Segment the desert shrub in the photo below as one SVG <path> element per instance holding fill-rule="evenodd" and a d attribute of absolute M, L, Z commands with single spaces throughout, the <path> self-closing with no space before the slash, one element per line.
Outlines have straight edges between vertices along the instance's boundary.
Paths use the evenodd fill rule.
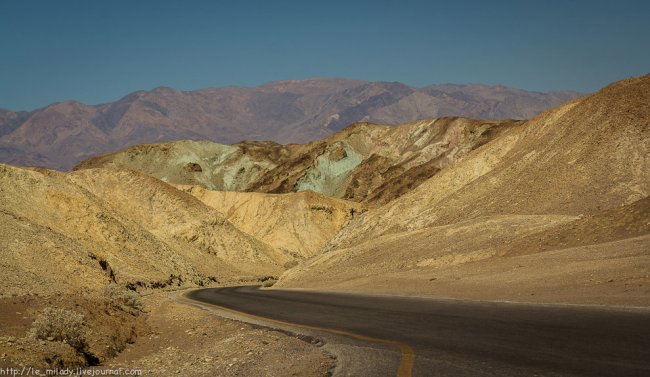
<path fill-rule="evenodd" d="M 268 279 L 263 282 L 263 287 L 270 287 L 274 285 L 277 281 L 276 279 L 272 278 Z"/>
<path fill-rule="evenodd" d="M 64 309 L 47 307 L 41 313 L 37 319 L 33 322 L 30 334 L 36 339 L 49 340 L 64 342 L 76 349 L 80 351 L 85 349 L 87 345 L 83 328 L 84 318 L 82 314 L 72 311 Z"/>
<path fill-rule="evenodd" d="M 287 262 L 284 264 L 284 269 L 286 269 L 287 270 L 297 266 L 300 263 L 296 260 L 292 260 Z"/>
<path fill-rule="evenodd" d="M 320 204 L 310 205 L 310 209 L 314 211 L 322 211 L 332 215 L 333 212 L 333 208 L 329 206 Z"/>
<path fill-rule="evenodd" d="M 138 311 L 143 311 L 144 305 L 139 294 L 136 292 L 122 288 L 114 284 L 110 284 L 105 287 L 105 295 L 110 298 L 110 300 L 124 306 L 134 309 Z"/>

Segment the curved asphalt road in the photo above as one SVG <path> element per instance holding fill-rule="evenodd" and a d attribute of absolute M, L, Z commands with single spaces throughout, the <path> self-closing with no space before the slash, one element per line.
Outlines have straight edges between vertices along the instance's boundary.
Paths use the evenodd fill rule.
<path fill-rule="evenodd" d="M 399 375 L 409 375 L 422 376 L 650 376 L 650 310 L 620 310 L 581 306 L 560 306 L 467 301 L 285 290 L 261 290 L 257 287 L 239 287 L 200 289 L 186 295 L 194 300 L 269 319 L 313 328 L 334 330 L 335 334 L 349 333 L 358 340 L 364 338 L 370 347 L 391 347 L 397 360 L 401 354 L 402 363 Z"/>

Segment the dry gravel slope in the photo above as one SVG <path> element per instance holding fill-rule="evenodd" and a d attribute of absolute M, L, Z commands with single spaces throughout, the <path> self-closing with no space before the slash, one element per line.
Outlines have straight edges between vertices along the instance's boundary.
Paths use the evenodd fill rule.
<path fill-rule="evenodd" d="M 586 216 L 544 215 L 501 215 L 477 218 L 451 224 L 383 235 L 352 247 L 333 250 L 320 254 L 284 274 L 276 286 L 360 291 L 367 292 L 424 295 L 473 299 L 646 306 L 650 304 L 650 197 L 625 206 Z"/>

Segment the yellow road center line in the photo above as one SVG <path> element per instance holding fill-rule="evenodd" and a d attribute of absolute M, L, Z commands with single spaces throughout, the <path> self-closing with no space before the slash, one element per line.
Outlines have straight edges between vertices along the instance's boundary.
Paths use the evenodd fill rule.
<path fill-rule="evenodd" d="M 211 305 L 230 313 L 264 322 L 264 321 L 290 326 L 319 331 L 323 331 L 356 339 L 370 342 L 393 345 L 399 348 L 401 355 L 400 364 L 397 371 L 396 377 L 411 377 L 415 354 L 408 343 L 401 341 L 377 338 L 338 329 L 334 329 L 316 326 L 300 324 L 264 317 L 232 309 L 215 304 L 196 300 L 187 296 L 187 293 L 183 293 L 181 297 L 186 300 L 205 305 Z"/>

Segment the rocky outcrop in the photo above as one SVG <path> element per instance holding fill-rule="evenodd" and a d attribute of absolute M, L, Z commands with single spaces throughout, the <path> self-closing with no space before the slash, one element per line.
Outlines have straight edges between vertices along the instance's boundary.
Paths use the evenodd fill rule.
<path fill-rule="evenodd" d="M 86 160 L 74 169 L 103 168 L 132 169 L 174 184 L 201 186 L 209 190 L 272 193 L 311 191 L 329 196 L 376 205 L 386 203 L 416 187 L 467 154 L 511 128 L 516 128 L 522 121 L 483 121 L 460 118 L 440 118 L 396 126 L 384 126 L 365 123 L 357 123 L 321 141 L 304 144 L 281 145 L 269 142 L 246 142 L 228 146 L 205 141 L 199 142 L 186 141 L 136 146 L 115 153 Z M 190 171 L 187 166 L 201 166 L 201 171 Z"/>

